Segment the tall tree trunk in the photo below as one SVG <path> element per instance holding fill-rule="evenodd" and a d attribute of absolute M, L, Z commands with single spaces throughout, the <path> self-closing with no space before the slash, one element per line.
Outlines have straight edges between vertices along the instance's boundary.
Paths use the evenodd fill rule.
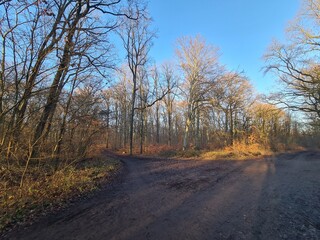
<path fill-rule="evenodd" d="M 61 20 L 65 13 L 65 9 L 69 3 L 65 3 L 61 5 L 57 15 L 54 23 L 50 31 L 42 43 L 37 55 L 36 62 L 32 68 L 32 61 L 28 68 L 26 76 L 26 83 L 25 87 L 24 92 L 18 105 L 14 111 L 15 116 L 16 114 L 16 118 L 13 135 L 14 141 L 16 143 L 20 135 L 21 129 L 25 115 L 28 103 L 30 98 L 37 78 L 42 65 L 48 55 L 53 51 L 55 46 L 61 39 L 65 35 L 63 34 L 67 28 L 59 29 L 63 31 L 57 35 L 58 25 L 61 21 Z M 35 32 L 35 28 L 31 31 L 32 37 Z M 33 48 L 33 41 L 30 46 Z M 35 27 L 37 26 L 35 21 Z M 39 20 L 39 18 L 36 19 Z"/>
<path fill-rule="evenodd" d="M 189 138 L 190 128 L 192 120 L 192 117 L 191 106 L 188 107 L 187 117 L 185 125 L 185 128 L 183 142 L 183 149 L 184 151 L 188 149 L 189 145 Z"/>
<path fill-rule="evenodd" d="M 144 146 L 146 142 L 147 144 L 148 132 L 148 118 L 147 120 L 148 113 L 146 109 L 144 112 L 143 118 L 144 116 L 144 127 L 145 125 L 144 130 Z"/>
<path fill-rule="evenodd" d="M 0 78 L 0 129 L 3 133 L 4 123 L 3 118 L 4 120 L 3 111 L 3 100 L 5 89 L 5 75 L 6 51 L 6 38 L 4 35 L 2 38 L 2 57 L 1 61 Z"/>
<path fill-rule="evenodd" d="M 127 146 L 128 138 L 127 117 L 127 109 L 126 102 L 123 107 L 122 121 L 123 135 L 123 141 L 122 143 L 125 148 Z"/>
<path fill-rule="evenodd" d="M 228 111 L 228 108 L 224 110 L 225 116 L 225 133 L 227 134 L 228 133 L 229 125 L 229 120 L 228 113 L 229 115 Z"/>
<path fill-rule="evenodd" d="M 170 100 L 169 105 L 167 110 L 168 122 L 168 145 L 171 146 L 172 144 L 172 103 Z"/>
<path fill-rule="evenodd" d="M 136 77 L 137 76 L 133 75 L 133 87 L 131 101 L 131 105 L 130 122 L 130 132 L 129 139 L 130 143 L 129 150 L 129 154 L 132 155 L 133 153 L 133 140 L 134 122 L 135 105 L 136 93 Z"/>
<path fill-rule="evenodd" d="M 73 38 L 76 30 L 75 26 L 79 20 L 79 18 L 77 22 L 76 19 L 73 26 L 68 34 L 64 48 L 62 58 L 50 88 L 46 104 L 40 118 L 35 130 L 33 140 L 33 145 L 31 157 L 36 158 L 39 153 L 39 149 L 40 145 L 43 140 L 43 135 L 45 128 L 46 124 L 48 123 L 48 119 L 52 118 L 56 108 L 64 83 L 65 77 L 67 73 L 71 59 L 71 54 L 73 47 Z"/>
<path fill-rule="evenodd" d="M 55 158 L 55 170 L 58 170 L 60 163 L 60 157 L 62 145 L 66 130 L 67 118 L 71 104 L 74 91 L 76 86 L 76 82 L 78 77 L 78 72 L 76 72 L 76 74 L 73 80 L 71 89 L 67 102 L 61 125 L 60 128 L 58 139 L 54 152 Z M 81 64 L 81 59 L 78 64 L 78 68 L 79 68 Z"/>
<path fill-rule="evenodd" d="M 144 111 L 146 110 L 141 110 L 140 117 L 140 154 L 144 153 L 143 152 L 144 136 Z"/>
<path fill-rule="evenodd" d="M 159 144 L 160 142 L 160 124 L 159 109 L 159 104 L 157 101 L 156 106 L 156 143 Z"/>
<path fill-rule="evenodd" d="M 107 115 L 106 119 L 107 117 L 106 122 L 107 120 L 106 127 L 106 147 L 108 150 L 109 146 L 109 141 L 110 135 L 109 131 L 110 113 L 110 105 L 108 101 L 107 106 Z M 116 126 L 117 126 L 118 129 L 118 122 Z M 117 133 L 118 135 L 118 132 Z"/>
<path fill-rule="evenodd" d="M 229 129 L 230 133 L 230 144 L 233 145 L 234 141 L 234 123 L 233 112 L 230 106 L 230 131 Z"/>
<path fill-rule="evenodd" d="M 200 148 L 200 111 L 198 103 L 197 102 L 196 122 L 196 141 L 195 145 L 197 150 L 201 149 Z"/>

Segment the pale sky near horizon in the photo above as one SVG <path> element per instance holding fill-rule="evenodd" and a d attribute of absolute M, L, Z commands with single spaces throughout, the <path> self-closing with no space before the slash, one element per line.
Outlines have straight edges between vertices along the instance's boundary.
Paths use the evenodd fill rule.
<path fill-rule="evenodd" d="M 270 0 L 266 1 L 260 0 L 200 0 L 196 1 L 186 0 L 150 0 L 149 5 L 150 13 L 154 21 L 154 26 L 158 31 L 158 38 L 154 40 L 154 45 L 151 51 L 151 56 L 158 64 L 168 60 L 174 59 L 174 51 L 176 39 L 182 36 L 194 36 L 199 34 L 205 38 L 207 42 L 219 48 L 221 55 L 220 62 L 232 70 L 244 71 L 251 81 L 258 92 L 263 93 L 270 92 L 276 84 L 273 80 L 274 77 L 270 75 L 265 76 L 261 70 L 264 65 L 262 57 L 268 47 L 273 39 L 285 41 L 285 31 L 289 23 L 297 14 L 301 4 L 301 0 Z"/>

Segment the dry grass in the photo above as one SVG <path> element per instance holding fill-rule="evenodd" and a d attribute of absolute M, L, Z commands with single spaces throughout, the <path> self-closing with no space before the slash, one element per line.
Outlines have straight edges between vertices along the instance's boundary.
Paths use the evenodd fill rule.
<path fill-rule="evenodd" d="M 144 154 L 147 155 L 154 156 L 167 157 L 171 157 L 175 156 L 177 151 L 175 147 L 163 144 L 164 145 L 151 145 L 146 147 L 145 150 Z"/>
<path fill-rule="evenodd" d="M 161 145 L 157 144 L 152 144 L 144 146 L 143 151 L 143 155 L 146 156 L 153 156 L 168 157 L 172 157 L 176 156 L 177 150 L 177 146 L 171 146 L 164 144 Z M 115 150 L 116 153 L 121 155 L 123 154 L 125 155 L 129 153 L 128 148 L 129 147 L 125 148 L 122 148 Z M 137 146 L 136 145 L 133 149 L 133 154 L 135 155 L 139 155 L 140 153 L 140 148 Z"/>
<path fill-rule="evenodd" d="M 248 145 L 243 143 L 235 142 L 233 146 L 229 146 L 221 149 L 211 150 L 199 150 L 189 149 L 185 151 L 175 149 L 174 147 L 170 147 L 166 145 L 156 146 L 150 146 L 144 154 L 145 155 L 157 156 L 164 157 L 189 158 L 201 159 L 210 160 L 236 160 L 234 159 L 241 160 L 250 159 L 259 157 L 271 155 L 273 153 L 270 149 L 263 146 L 259 144 L 252 144 Z"/>
<path fill-rule="evenodd" d="M 219 150 L 204 152 L 200 155 L 202 159 L 211 160 L 225 159 L 230 160 L 242 160 L 255 158 L 265 156 L 271 155 L 272 153 L 269 149 L 259 144 L 251 144 L 249 145 L 241 143 L 234 143 L 233 146 L 229 146 Z"/>
<path fill-rule="evenodd" d="M 221 149 L 211 150 L 201 150 L 189 149 L 185 151 L 179 150 L 175 147 L 171 147 L 167 145 L 151 145 L 145 148 L 144 155 L 151 156 L 157 156 L 171 158 L 169 157 L 178 158 L 189 158 L 211 160 L 240 160 L 251 159 L 259 157 L 268 156 L 272 154 L 272 152 L 269 147 L 266 147 L 256 143 L 252 144 L 248 144 L 236 142 L 232 145 Z"/>
<path fill-rule="evenodd" d="M 48 165 L 45 172 L 43 167 L 40 169 L 36 166 L 31 166 L 25 179 L 22 187 L 18 186 L 23 167 L 15 166 L 10 169 L 10 171 L 3 166 L 0 166 L 0 176 L 2 176 L 0 180 L 0 230 L 2 230 L 11 223 L 16 223 L 24 222 L 32 216 L 48 210 L 58 208 L 66 203 L 67 200 L 91 191 L 97 188 L 100 183 L 105 180 L 115 171 L 120 168 L 120 163 L 116 160 L 99 156 L 84 160 L 79 163 L 69 166 L 61 170 L 54 172 L 50 171 Z"/>

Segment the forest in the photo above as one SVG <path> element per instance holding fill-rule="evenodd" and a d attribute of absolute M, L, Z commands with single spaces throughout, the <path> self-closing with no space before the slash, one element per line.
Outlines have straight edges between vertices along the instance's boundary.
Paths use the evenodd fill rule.
<path fill-rule="evenodd" d="M 320 2 L 313 0 L 305 0 L 301 12 L 288 28 L 286 42 L 271 42 L 263 57 L 265 64 L 263 71 L 277 80 L 279 88 L 270 94 L 257 93 L 245 71 L 231 69 L 220 61 L 221 50 L 200 35 L 179 37 L 175 43 L 175 57 L 164 62 L 155 62 L 150 52 L 158 34 L 148 10 L 148 4 L 141 0 L 56 0 L 2 0 L 0 4 L 0 159 L 0 213 L 7 216 L 0 225 L 4 226 L 17 216 L 17 208 L 21 210 L 36 198 L 50 199 L 60 193 L 57 189 L 65 185 L 64 178 L 77 180 L 75 172 L 84 161 L 90 161 L 96 152 L 105 149 L 126 155 L 156 155 L 166 157 L 197 157 L 206 152 L 215 151 L 242 151 L 245 156 L 252 157 L 267 153 L 319 147 L 320 127 L 320 72 L 318 54 L 320 44 L 318 32 L 320 28 L 319 21 Z M 41 193 L 40 188 L 51 188 L 52 193 Z M 113 168 L 108 165 L 101 169 Z M 66 191 L 74 191 L 72 186 Z"/>

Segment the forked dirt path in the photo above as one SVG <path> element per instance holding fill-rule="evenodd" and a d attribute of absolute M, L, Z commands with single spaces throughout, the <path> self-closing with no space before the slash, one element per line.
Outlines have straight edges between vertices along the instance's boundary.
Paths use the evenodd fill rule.
<path fill-rule="evenodd" d="M 320 152 L 302 152 L 293 154 L 285 154 L 272 158 L 262 160 L 230 161 L 163 160 L 146 158 L 142 159 L 123 157 L 124 167 L 124 173 L 121 179 L 89 199 L 80 201 L 67 209 L 42 219 L 30 227 L 16 230 L 7 235 L 7 239 L 139 239 L 273 239 L 320 239 Z"/>

